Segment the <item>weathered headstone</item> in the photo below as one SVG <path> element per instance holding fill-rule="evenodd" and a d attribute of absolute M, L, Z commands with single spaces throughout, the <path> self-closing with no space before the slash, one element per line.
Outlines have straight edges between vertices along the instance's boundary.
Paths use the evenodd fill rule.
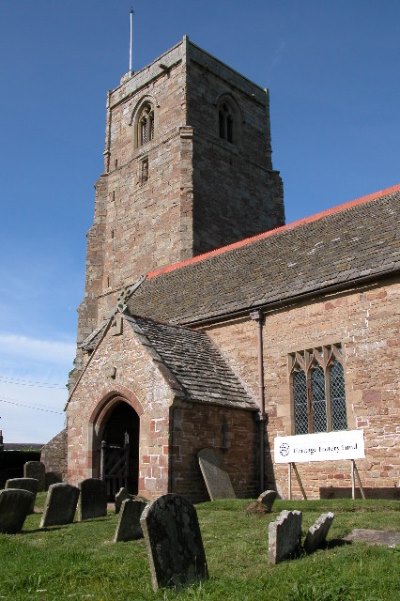
<path fill-rule="evenodd" d="M 208 577 L 207 564 L 199 525 L 196 511 L 192 504 L 184 498 L 175 494 L 167 494 L 147 505 L 142 514 L 141 523 L 146 543 L 151 571 L 153 588 L 155 592 L 159 587 L 180 587 L 197 582 Z"/>
<path fill-rule="evenodd" d="M 198 454 L 199 463 L 206 487 L 211 500 L 236 497 L 229 475 L 223 465 L 223 457 L 221 452 L 213 449 L 202 449 Z"/>
<path fill-rule="evenodd" d="M 142 501 L 127 498 L 122 503 L 117 526 L 114 538 L 114 542 L 133 540 L 139 539 L 143 537 L 143 533 L 140 521 L 141 516 L 146 505 L 146 503 Z"/>
<path fill-rule="evenodd" d="M 130 498 L 130 496 L 127 491 L 125 487 L 121 487 L 115 496 L 115 513 L 118 514 L 121 508 L 123 501 L 129 498 Z"/>
<path fill-rule="evenodd" d="M 37 493 L 38 483 L 37 479 L 33 478 L 13 478 L 15 479 L 10 479 L 6 481 L 5 485 L 5 489 L 13 488 L 14 489 L 20 489 L 28 491 L 33 494 L 33 498 L 31 500 L 31 505 L 28 513 L 34 513 L 34 509 L 36 498 Z"/>
<path fill-rule="evenodd" d="M 79 521 L 106 516 L 107 514 L 107 494 L 106 483 L 99 479 L 89 478 L 80 482 L 78 486 L 81 492 L 79 499 Z"/>
<path fill-rule="evenodd" d="M 62 479 L 59 474 L 58 474 L 54 472 L 46 472 L 45 477 L 45 490 L 48 490 L 51 485 L 57 483 L 61 483 Z"/>
<path fill-rule="evenodd" d="M 38 486 L 37 491 L 41 492 L 45 490 L 45 466 L 42 462 L 38 461 L 29 461 L 24 464 L 23 472 L 24 474 L 24 478 L 33 478 L 38 480 Z"/>
<path fill-rule="evenodd" d="M 21 531 L 25 520 L 30 511 L 31 506 L 34 501 L 35 496 L 33 493 L 23 489 L 17 489 L 7 488 L 9 489 L 0 490 L 0 533 L 14 534 Z"/>
<path fill-rule="evenodd" d="M 264 506 L 267 512 L 271 512 L 272 511 L 272 507 L 278 493 L 274 490 L 267 490 L 260 494 L 257 500 L 260 503 Z"/>
<path fill-rule="evenodd" d="M 303 544 L 304 549 L 307 553 L 311 553 L 324 545 L 326 541 L 326 537 L 330 528 L 334 518 L 334 513 L 328 512 L 329 513 L 322 514 L 316 521 L 309 529 Z"/>
<path fill-rule="evenodd" d="M 50 485 L 47 495 L 44 510 L 40 524 L 40 528 L 45 528 L 49 526 L 68 524 L 73 522 L 76 510 L 80 492 L 77 487 L 64 483 L 58 483 Z"/>
<path fill-rule="evenodd" d="M 269 524 L 268 531 L 269 535 L 268 546 L 269 546 L 268 557 L 270 563 L 274 564 L 278 563 L 295 555 L 300 550 L 301 533 L 302 513 L 299 511 L 291 511 L 283 510 L 275 521 Z"/>

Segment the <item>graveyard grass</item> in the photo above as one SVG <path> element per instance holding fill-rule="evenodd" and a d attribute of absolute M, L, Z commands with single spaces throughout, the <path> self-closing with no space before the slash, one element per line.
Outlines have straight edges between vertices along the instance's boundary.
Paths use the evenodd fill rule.
<path fill-rule="evenodd" d="M 22 533 L 17 535 L 0 535 L 0 600 L 25 601 L 75 600 L 100 601 L 188 600 L 249 601 L 268 599 L 276 601 L 387 601 L 400 598 L 400 547 L 369 546 L 364 543 L 343 544 L 342 538 L 354 528 L 369 528 L 400 531 L 400 502 L 378 500 L 276 501 L 271 514 L 259 516 L 244 513 L 249 500 L 217 501 L 196 505 L 208 563 L 210 579 L 180 591 L 165 589 L 153 593 L 144 540 L 121 543 L 112 543 L 118 516 L 111 512 L 104 518 L 40 530 L 39 523 L 45 495 L 38 494 L 37 513 L 28 517 Z M 336 517 L 328 535 L 328 548 L 273 566 L 267 563 L 267 524 L 276 518 L 282 509 L 297 509 L 303 511 L 303 534 L 322 512 L 333 511 Z"/>

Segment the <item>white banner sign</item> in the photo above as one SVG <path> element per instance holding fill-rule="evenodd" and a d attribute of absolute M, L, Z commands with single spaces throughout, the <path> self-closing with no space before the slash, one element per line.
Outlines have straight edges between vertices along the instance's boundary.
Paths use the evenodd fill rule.
<path fill-rule="evenodd" d="M 365 458 L 364 447 L 363 430 L 353 430 L 351 431 L 336 431 L 302 435 L 298 435 L 282 437 L 276 437 L 274 443 L 274 457 L 275 463 L 294 463 L 314 461 L 324 461 L 350 459 Z"/>

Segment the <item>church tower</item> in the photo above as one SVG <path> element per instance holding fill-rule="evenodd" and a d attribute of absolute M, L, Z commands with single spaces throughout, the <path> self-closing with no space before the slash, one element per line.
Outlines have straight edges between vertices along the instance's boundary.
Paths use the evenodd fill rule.
<path fill-rule="evenodd" d="M 79 310 L 78 344 L 100 325 L 124 288 L 134 283 L 139 276 L 158 267 L 177 262 L 284 224 L 283 194 L 281 177 L 272 167 L 268 93 L 190 42 L 185 36 L 182 41 L 146 67 L 136 72 L 126 74 L 117 88 L 108 93 L 104 165 L 104 172 L 96 184 L 94 224 L 88 232 L 85 296 Z"/>

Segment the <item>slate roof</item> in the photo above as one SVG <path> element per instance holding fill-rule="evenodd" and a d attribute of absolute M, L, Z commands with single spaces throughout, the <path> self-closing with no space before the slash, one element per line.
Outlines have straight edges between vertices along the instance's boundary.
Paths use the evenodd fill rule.
<path fill-rule="evenodd" d="M 257 405 L 209 338 L 201 332 L 182 327 L 157 323 L 152 320 L 135 316 L 131 318 L 127 317 L 127 321 L 142 339 L 142 343 L 148 345 L 169 371 L 179 384 L 186 400 L 205 403 L 216 404 L 232 407 L 256 410 Z"/>
<path fill-rule="evenodd" d="M 400 271 L 400 185 L 388 189 L 287 226 L 257 236 L 189 260 L 177 266 L 171 266 L 148 274 L 146 279 L 126 303 L 131 314 L 171 323 L 191 323 L 224 314 L 286 301 L 300 295 L 323 292 L 325 288 L 341 286 Z"/>

